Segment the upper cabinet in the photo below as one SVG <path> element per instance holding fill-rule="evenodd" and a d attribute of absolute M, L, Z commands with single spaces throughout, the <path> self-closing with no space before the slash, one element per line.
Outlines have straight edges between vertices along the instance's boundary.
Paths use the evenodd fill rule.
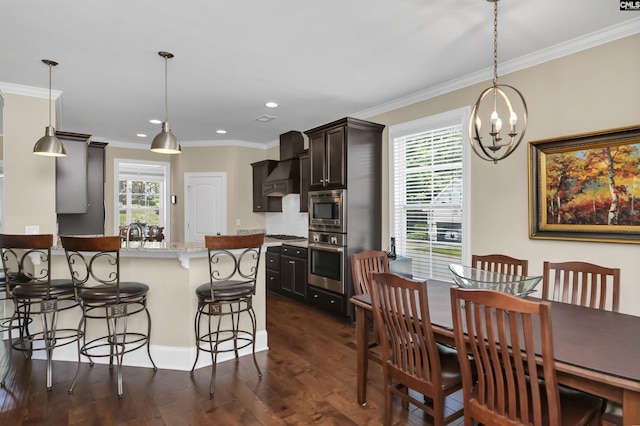
<path fill-rule="evenodd" d="M 372 146 L 379 150 L 381 146 L 381 136 L 384 126 L 379 124 L 348 117 L 305 132 L 309 137 L 310 171 L 311 180 L 309 189 L 314 190 L 347 188 L 348 184 L 347 170 L 351 171 L 352 167 L 346 167 L 350 156 L 359 156 L 359 151 L 366 156 Z M 358 161 L 374 161 L 376 158 L 358 158 Z M 374 164 L 374 168 L 381 165 Z"/>
<path fill-rule="evenodd" d="M 310 156 L 307 149 L 306 151 L 299 155 L 300 169 L 300 212 L 308 212 L 308 196 L 310 180 L 311 175 L 310 172 Z"/>
<path fill-rule="evenodd" d="M 275 160 L 264 160 L 259 162 L 253 163 L 251 165 L 253 169 L 253 212 L 282 212 L 282 198 L 278 197 L 270 197 L 263 194 L 263 184 L 271 172 L 275 169 L 279 162 Z"/>
<path fill-rule="evenodd" d="M 105 233 L 105 202 L 104 195 L 105 173 L 105 153 L 106 143 L 98 142 L 90 142 L 87 148 L 86 158 L 87 164 L 87 171 L 86 182 L 88 197 L 87 195 L 86 211 L 82 213 L 73 213 L 69 214 L 58 213 L 57 217 L 58 225 L 58 231 L 60 235 L 97 235 Z M 63 141 L 69 155 L 69 144 Z"/>
<path fill-rule="evenodd" d="M 63 132 L 58 131 L 56 135 L 62 142 L 67 153 L 67 157 L 60 157 L 56 158 L 56 212 L 59 214 L 73 214 L 86 213 L 88 208 L 87 154 L 88 146 L 91 135 Z"/>

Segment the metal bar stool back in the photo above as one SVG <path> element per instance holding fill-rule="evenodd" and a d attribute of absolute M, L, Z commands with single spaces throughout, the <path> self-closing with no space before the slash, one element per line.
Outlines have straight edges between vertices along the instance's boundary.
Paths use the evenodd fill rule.
<path fill-rule="evenodd" d="M 264 234 L 251 234 L 247 235 L 217 236 L 205 236 L 205 244 L 208 250 L 209 270 L 209 282 L 201 285 L 196 290 L 198 307 L 195 318 L 196 357 L 191 372 L 193 376 L 201 350 L 211 354 L 212 370 L 210 385 L 210 396 L 215 393 L 216 366 L 218 353 L 234 352 L 236 360 L 239 356 L 239 350 L 251 346 L 254 364 L 258 372 L 258 376 L 262 377 L 255 354 L 256 318 L 252 304 L 252 297 L 255 293 L 258 268 L 262 245 L 264 241 Z M 250 320 L 250 330 L 240 323 L 242 313 L 247 313 Z M 203 315 L 207 320 L 203 329 Z"/>
<path fill-rule="evenodd" d="M 14 300 L 14 314 L 3 322 L 3 327 L 8 330 L 11 349 L 23 352 L 26 358 L 30 357 L 33 350 L 46 350 L 46 385 L 48 391 L 52 389 L 52 358 L 54 348 L 63 346 L 79 341 L 80 333 L 77 329 L 59 329 L 57 325 L 59 312 L 78 306 L 74 296 L 73 282 L 69 279 L 51 279 L 51 248 L 53 241 L 53 234 L 18 235 L 0 234 L 0 249 L 2 253 L 2 264 L 5 276 L 5 293 Z M 29 324 L 38 316 L 40 317 L 39 329 L 31 332 Z M 1 383 L 3 387 L 9 370 L 7 368 Z M 14 340 L 13 333 L 15 329 L 18 335 Z"/>
<path fill-rule="evenodd" d="M 83 314 L 78 328 L 83 332 L 82 344 L 79 349 L 79 354 L 88 357 L 92 366 L 94 357 L 109 357 L 109 366 L 112 366 L 115 357 L 117 369 L 117 392 L 120 398 L 123 394 L 122 367 L 124 354 L 145 347 L 154 370 L 158 370 L 151 356 L 150 347 L 151 319 L 147 306 L 148 285 L 140 282 L 122 281 L 120 273 L 120 256 L 121 238 L 117 236 L 93 237 L 75 237 L 61 236 L 62 242 L 78 299 L 82 308 Z M 141 331 L 128 329 L 128 318 L 139 313 L 145 313 L 148 328 Z M 91 337 L 87 335 L 87 320 L 100 320 L 106 322 L 106 334 L 92 332 Z M 78 362 L 76 374 L 69 390 L 72 394 L 78 376 L 80 362 Z"/>

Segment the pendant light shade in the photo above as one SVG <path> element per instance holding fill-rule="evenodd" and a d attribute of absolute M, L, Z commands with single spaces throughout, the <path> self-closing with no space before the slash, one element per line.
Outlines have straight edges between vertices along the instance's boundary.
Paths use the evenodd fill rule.
<path fill-rule="evenodd" d="M 34 154 L 43 156 L 64 157 L 67 155 L 63 144 L 56 136 L 55 128 L 51 124 L 51 77 L 52 67 L 59 64 L 53 60 L 43 59 L 42 62 L 49 66 L 49 124 L 45 130 L 45 135 L 36 142 L 33 151 Z"/>
<path fill-rule="evenodd" d="M 161 51 L 157 53 L 165 59 L 165 119 L 162 125 L 162 131 L 157 135 L 153 139 L 150 150 L 153 152 L 165 154 L 177 154 L 181 153 L 181 147 L 178 140 L 172 132 L 168 118 L 167 71 L 167 63 L 168 59 L 173 58 L 174 54 L 165 51 Z"/>
<path fill-rule="evenodd" d="M 486 0 L 494 3 L 494 71 L 493 86 L 484 90 L 473 107 L 469 124 L 469 138 L 472 148 L 477 155 L 484 160 L 496 163 L 512 154 L 522 141 L 526 132 L 528 117 L 528 109 L 523 95 L 515 88 L 508 85 L 498 84 L 497 59 L 498 24 L 498 0 Z M 484 124 L 481 117 L 485 120 Z"/>

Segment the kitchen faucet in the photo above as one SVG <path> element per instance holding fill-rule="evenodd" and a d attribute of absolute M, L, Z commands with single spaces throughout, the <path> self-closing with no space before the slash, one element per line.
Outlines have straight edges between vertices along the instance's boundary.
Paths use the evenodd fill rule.
<path fill-rule="evenodd" d="M 129 248 L 130 235 L 133 228 L 137 229 L 138 230 L 138 234 L 140 237 L 141 245 L 145 245 L 144 244 L 146 237 L 143 226 L 139 223 L 138 222 L 134 222 L 130 224 L 126 227 L 125 248 Z"/>

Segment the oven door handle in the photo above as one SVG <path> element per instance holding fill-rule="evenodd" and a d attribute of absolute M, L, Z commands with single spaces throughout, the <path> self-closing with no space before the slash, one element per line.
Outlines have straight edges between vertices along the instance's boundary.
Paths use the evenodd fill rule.
<path fill-rule="evenodd" d="M 340 253 L 344 252 L 344 247 L 339 247 L 327 245 L 317 244 L 308 244 L 308 248 L 311 249 L 327 251 Z"/>

